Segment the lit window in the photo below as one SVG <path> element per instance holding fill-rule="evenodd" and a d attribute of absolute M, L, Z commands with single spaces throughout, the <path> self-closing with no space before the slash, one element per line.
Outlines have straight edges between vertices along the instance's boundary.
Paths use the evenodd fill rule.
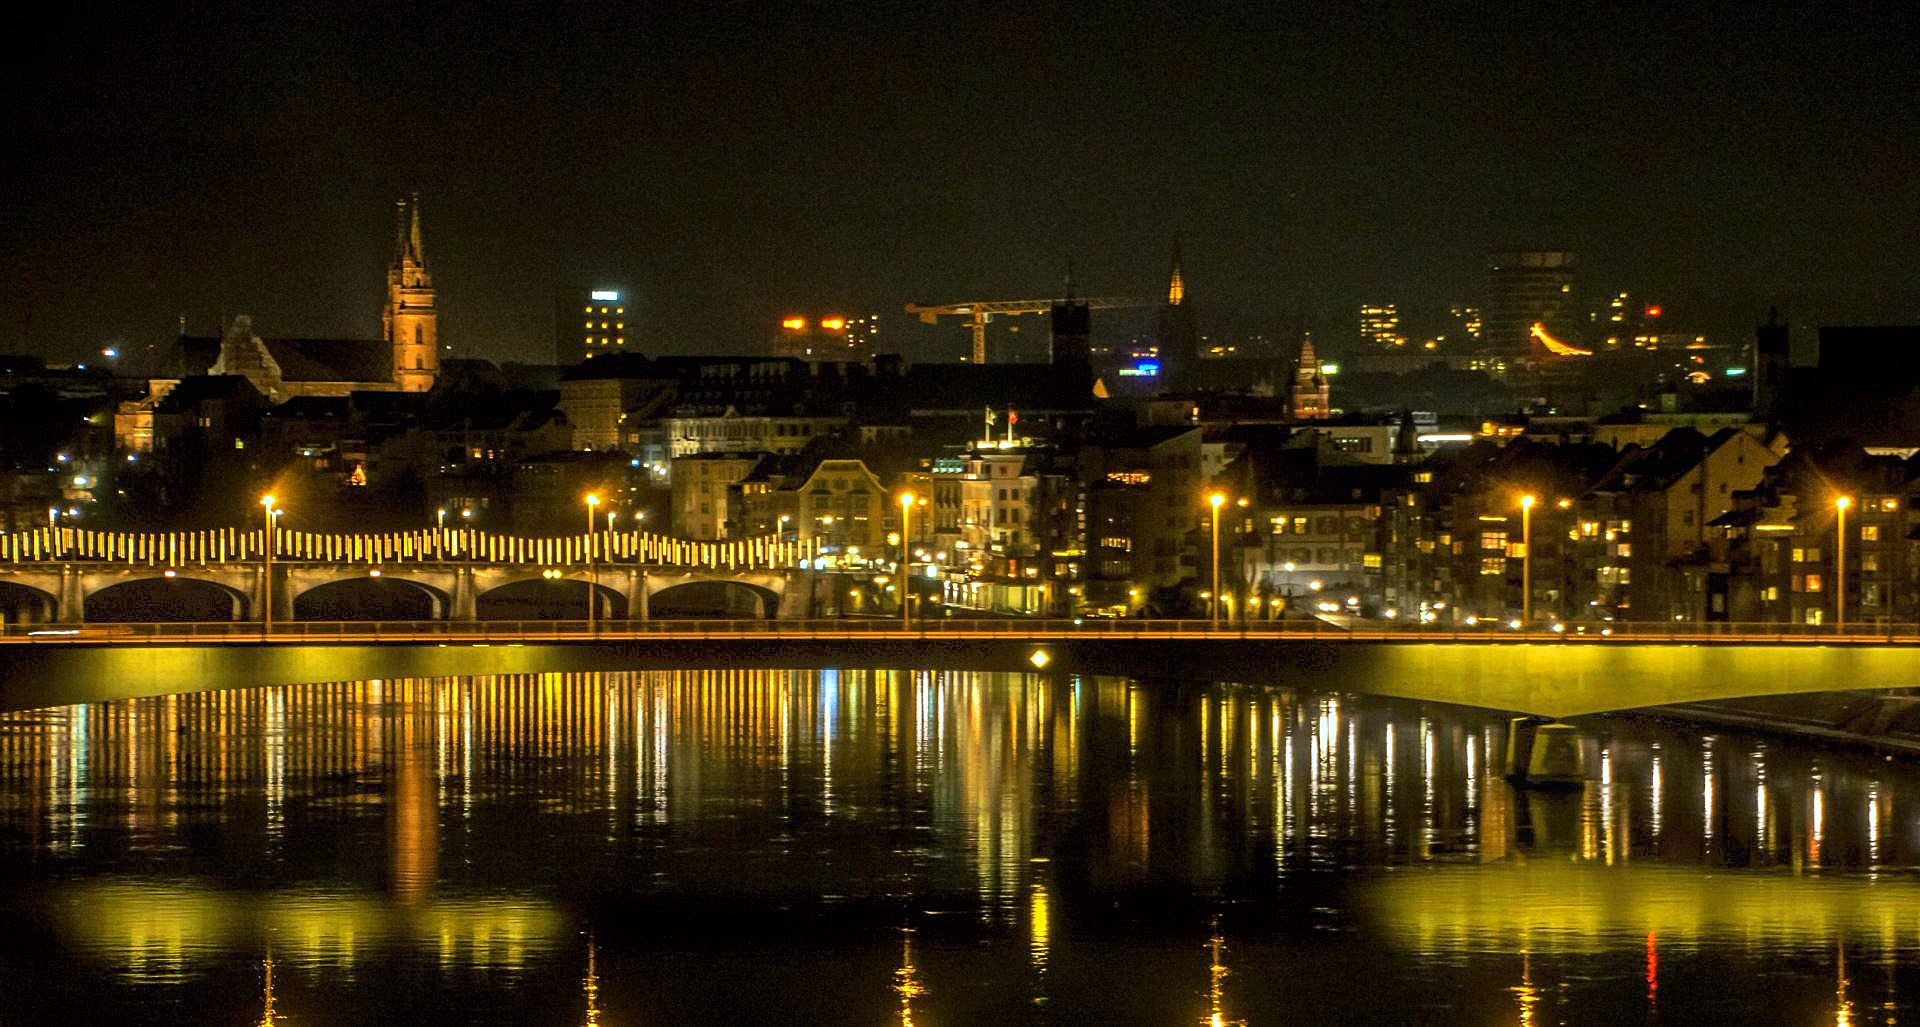
<path fill-rule="evenodd" d="M 1807 574 L 1804 579 L 1804 587 L 1803 591 L 1810 593 L 1822 592 L 1822 575 L 1818 574 Z"/>
<path fill-rule="evenodd" d="M 1862 525 L 1860 529 L 1860 538 L 1864 541 L 1878 541 L 1880 537 L 1880 530 L 1878 525 Z"/>
<path fill-rule="evenodd" d="M 1481 575 L 1503 575 L 1506 571 L 1506 562 L 1504 557 L 1484 557 L 1481 566 Z"/>

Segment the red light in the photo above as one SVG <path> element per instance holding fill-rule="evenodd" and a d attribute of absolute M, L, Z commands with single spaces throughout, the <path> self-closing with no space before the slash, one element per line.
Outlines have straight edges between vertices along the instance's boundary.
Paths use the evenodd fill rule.
<path fill-rule="evenodd" d="M 1656 305 L 1647 307 L 1645 311 L 1645 315 L 1650 318 L 1657 318 L 1662 316 L 1662 307 Z"/>

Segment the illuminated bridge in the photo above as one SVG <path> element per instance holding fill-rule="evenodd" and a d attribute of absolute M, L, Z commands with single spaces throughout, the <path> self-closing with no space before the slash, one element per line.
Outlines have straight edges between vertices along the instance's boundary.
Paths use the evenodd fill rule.
<path fill-rule="evenodd" d="M 222 529 L 161 533 L 97 531 L 57 527 L 0 535 L 0 619 L 15 623 L 352 620 L 649 619 L 657 602 L 687 613 L 729 617 L 805 616 L 811 612 L 813 576 L 805 571 L 818 557 L 816 545 L 769 536 L 717 542 L 685 540 L 638 530 L 532 538 L 455 527 L 379 534 L 328 534 L 278 529 Z"/>
<path fill-rule="evenodd" d="M 1315 622 L 1243 628 L 1167 621 L 936 621 L 904 628 L 897 620 L 757 620 L 309 622 L 274 624 L 270 634 L 258 622 L 9 625 L 0 636 L 0 708 L 29 708 L 97 700 L 276 684 L 497 674 L 651 669 L 869 667 L 1115 675 L 1169 682 L 1224 681 L 1382 695 L 1560 717 L 1693 702 L 1800 693 L 1920 687 L 1920 627 L 1850 633 L 1787 625 L 1615 626 L 1610 636 L 1503 632 L 1467 633 L 1341 627 Z"/>

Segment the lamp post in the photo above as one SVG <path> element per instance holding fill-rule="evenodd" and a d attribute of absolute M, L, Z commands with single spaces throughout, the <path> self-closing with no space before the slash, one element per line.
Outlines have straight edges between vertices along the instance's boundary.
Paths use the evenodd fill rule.
<path fill-rule="evenodd" d="M 1528 494 L 1519 498 L 1522 511 L 1522 557 L 1523 593 L 1522 630 L 1526 631 L 1531 629 L 1531 579 L 1530 510 L 1537 500 L 1535 496 Z"/>
<path fill-rule="evenodd" d="M 590 493 L 585 498 L 587 513 L 587 531 L 585 541 L 585 557 L 588 573 L 589 592 L 587 598 L 587 609 L 590 634 L 597 633 L 597 569 L 594 559 L 594 543 L 597 508 L 601 501 L 599 495 Z"/>
<path fill-rule="evenodd" d="M 272 594 L 272 560 L 274 545 L 275 496 L 269 494 L 262 497 L 260 504 L 263 508 L 263 549 L 262 600 L 262 635 L 270 634 L 271 626 Z"/>
<path fill-rule="evenodd" d="M 910 627 L 911 579 L 910 573 L 911 557 L 911 537 L 910 526 L 911 510 L 917 497 L 911 491 L 901 492 L 899 499 L 901 510 L 901 532 L 900 585 L 902 626 L 904 630 Z"/>
<path fill-rule="evenodd" d="M 1835 591 L 1836 631 L 1843 633 L 1845 625 L 1846 578 L 1845 554 L 1846 532 L 1846 513 L 1851 504 L 1850 498 L 1843 496 L 1835 499 L 1837 518 L 1836 528 Z"/>
<path fill-rule="evenodd" d="M 1212 593 L 1210 607 L 1210 626 L 1217 626 L 1219 618 L 1220 594 L 1220 549 L 1219 545 L 1220 513 L 1227 497 L 1222 493 L 1215 492 L 1208 496 L 1211 512 Z"/>

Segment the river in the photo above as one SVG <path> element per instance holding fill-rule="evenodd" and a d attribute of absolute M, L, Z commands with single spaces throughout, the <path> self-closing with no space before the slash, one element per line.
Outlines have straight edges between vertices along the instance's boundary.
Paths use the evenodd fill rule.
<path fill-rule="evenodd" d="M 1461 707 L 1266 688 L 1020 674 L 706 670 L 349 682 L 143 698 L 0 715 L 0 1023 L 763 1023 L 1890 1022 L 1920 1008 L 1920 882 L 1909 872 L 1920 844 L 1920 772 L 1904 761 L 1675 721 L 1623 716 L 1579 720 L 1591 780 L 1567 793 L 1518 791 L 1503 778 L 1506 717 Z"/>

